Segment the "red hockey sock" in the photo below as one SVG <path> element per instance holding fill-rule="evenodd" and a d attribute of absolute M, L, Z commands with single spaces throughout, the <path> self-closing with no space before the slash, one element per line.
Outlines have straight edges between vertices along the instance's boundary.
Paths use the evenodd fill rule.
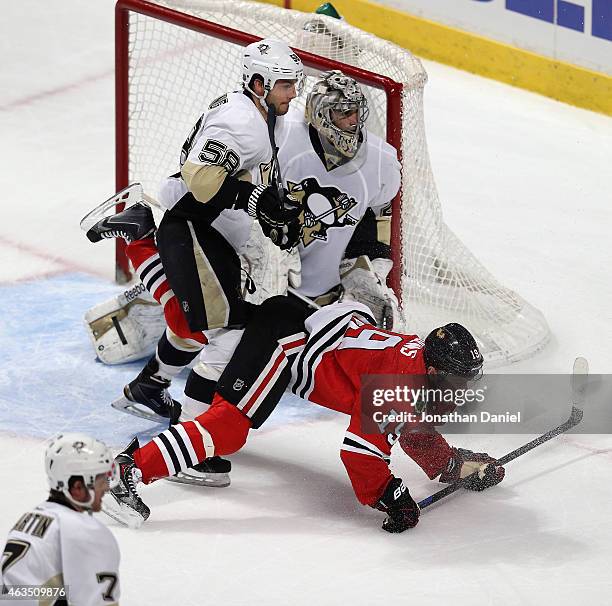
<path fill-rule="evenodd" d="M 134 460 L 141 472 L 143 482 L 147 484 L 153 481 L 185 470 L 211 456 L 231 454 L 240 449 L 245 443 L 251 423 L 238 409 L 216 393 L 209 409 L 193 421 L 180 423 L 159 434 L 151 441 L 134 452 Z"/>

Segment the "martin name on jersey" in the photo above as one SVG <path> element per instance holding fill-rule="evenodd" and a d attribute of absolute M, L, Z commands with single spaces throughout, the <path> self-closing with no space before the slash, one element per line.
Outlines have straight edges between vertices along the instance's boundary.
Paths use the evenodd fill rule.
<path fill-rule="evenodd" d="M 299 248 L 302 265 L 302 281 L 299 292 L 307 296 L 314 297 L 326 292 L 340 283 L 339 265 L 357 224 L 370 207 L 378 217 L 389 216 L 390 204 L 400 188 L 400 166 L 395 148 L 376 135 L 362 131 L 366 138 L 354 159 L 328 171 L 320 156 L 322 152 L 316 131 L 305 122 L 301 111 L 291 108 L 278 129 L 276 139 L 279 146 L 279 161 L 284 182 L 291 195 L 298 199 L 303 205 L 301 220 L 304 228 Z"/>
<path fill-rule="evenodd" d="M 119 567 L 120 553 L 116 540 L 108 528 L 89 513 L 77 511 L 59 502 L 47 501 L 21 516 L 9 533 L 2 560 L 2 584 L 6 594 L 20 587 L 31 586 L 41 597 L 45 595 L 41 588 L 65 590 L 68 598 L 64 602 L 60 592 L 52 593 L 53 599 L 19 600 L 19 604 L 33 605 L 73 604 L 77 606 L 111 606 L 119 603 Z"/>

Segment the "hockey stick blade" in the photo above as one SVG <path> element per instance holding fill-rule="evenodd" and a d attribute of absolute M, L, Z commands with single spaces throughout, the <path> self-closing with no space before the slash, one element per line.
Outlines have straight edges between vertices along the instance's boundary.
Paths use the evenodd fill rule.
<path fill-rule="evenodd" d="M 584 402 L 585 397 L 586 387 L 588 380 L 589 367 L 588 362 L 585 357 L 577 357 L 574 362 L 572 377 L 571 379 L 573 403 L 575 407 L 581 408 Z"/>
<path fill-rule="evenodd" d="M 583 411 L 581 407 L 583 405 L 588 373 L 588 363 L 586 359 L 579 357 L 574 362 L 572 378 L 572 398 L 573 404 L 569 418 L 564 423 L 497 459 L 498 463 L 502 466 L 546 442 L 559 435 L 566 432 L 580 423 L 583 417 Z M 435 503 L 459 489 L 463 486 L 470 476 L 451 484 L 417 503 L 422 510 Z"/>

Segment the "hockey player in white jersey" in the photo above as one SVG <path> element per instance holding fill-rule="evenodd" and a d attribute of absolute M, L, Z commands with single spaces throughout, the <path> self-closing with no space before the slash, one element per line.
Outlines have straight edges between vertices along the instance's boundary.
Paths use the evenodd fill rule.
<path fill-rule="evenodd" d="M 77 606 L 97 606 L 118 604 L 120 595 L 119 572 L 120 553 L 116 540 L 108 528 L 92 516 L 92 512 L 100 512 L 103 495 L 118 483 L 119 477 L 112 453 L 102 442 L 79 433 L 66 433 L 53 439 L 45 452 L 45 466 L 50 489 L 49 499 L 22 515 L 10 531 L 3 553 L 1 583 L 4 598 L 19 599 L 19 604 L 73 604 Z"/>
<path fill-rule="evenodd" d="M 172 417 L 176 404 L 166 391 L 171 379 L 196 356 L 207 339 L 201 331 L 244 326 L 253 307 L 244 300 L 241 291 L 241 268 L 238 255 L 249 236 L 255 218 L 264 234 L 281 249 L 292 249 L 299 237 L 299 210 L 284 195 L 281 199 L 275 187 L 267 186 L 273 160 L 267 122 L 269 106 L 274 106 L 279 122 L 303 87 L 303 68 L 300 58 L 283 42 L 268 38 L 246 46 L 243 56 L 243 89 L 217 97 L 194 126 L 181 151 L 180 172 L 167 179 L 162 186 L 159 199 L 167 210 L 156 234 L 150 207 L 137 203 L 118 214 L 100 219 L 100 213 L 111 207 L 114 199 L 91 212 L 82 222 L 91 241 L 98 241 L 104 238 L 123 237 L 130 242 L 126 252 L 144 285 L 164 308 L 168 329 L 159 341 L 156 352 L 138 377 L 125 388 L 125 402 L 132 412 L 149 418 Z"/>

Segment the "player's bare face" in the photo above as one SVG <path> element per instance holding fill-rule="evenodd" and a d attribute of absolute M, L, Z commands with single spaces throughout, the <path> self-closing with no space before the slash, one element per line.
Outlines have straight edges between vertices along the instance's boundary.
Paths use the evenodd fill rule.
<path fill-rule="evenodd" d="M 93 488 L 93 501 L 90 507 L 87 505 L 92 497 L 91 490 L 80 480 L 76 481 L 73 487 L 70 491 L 73 500 L 84 504 L 84 506 L 79 510 L 84 511 L 88 508 L 95 512 L 99 512 L 101 508 L 102 499 L 104 495 L 109 489 L 108 478 L 107 474 L 98 474 L 96 477 Z"/>
<path fill-rule="evenodd" d="M 277 80 L 274 86 L 266 98 L 266 103 L 275 105 L 277 115 L 284 115 L 287 113 L 291 101 L 296 98 L 297 94 L 296 87 L 296 80 Z"/>
<path fill-rule="evenodd" d="M 331 110 L 331 116 L 333 124 L 342 131 L 349 132 L 355 132 L 359 121 L 358 109 L 355 107 L 345 111 Z"/>

